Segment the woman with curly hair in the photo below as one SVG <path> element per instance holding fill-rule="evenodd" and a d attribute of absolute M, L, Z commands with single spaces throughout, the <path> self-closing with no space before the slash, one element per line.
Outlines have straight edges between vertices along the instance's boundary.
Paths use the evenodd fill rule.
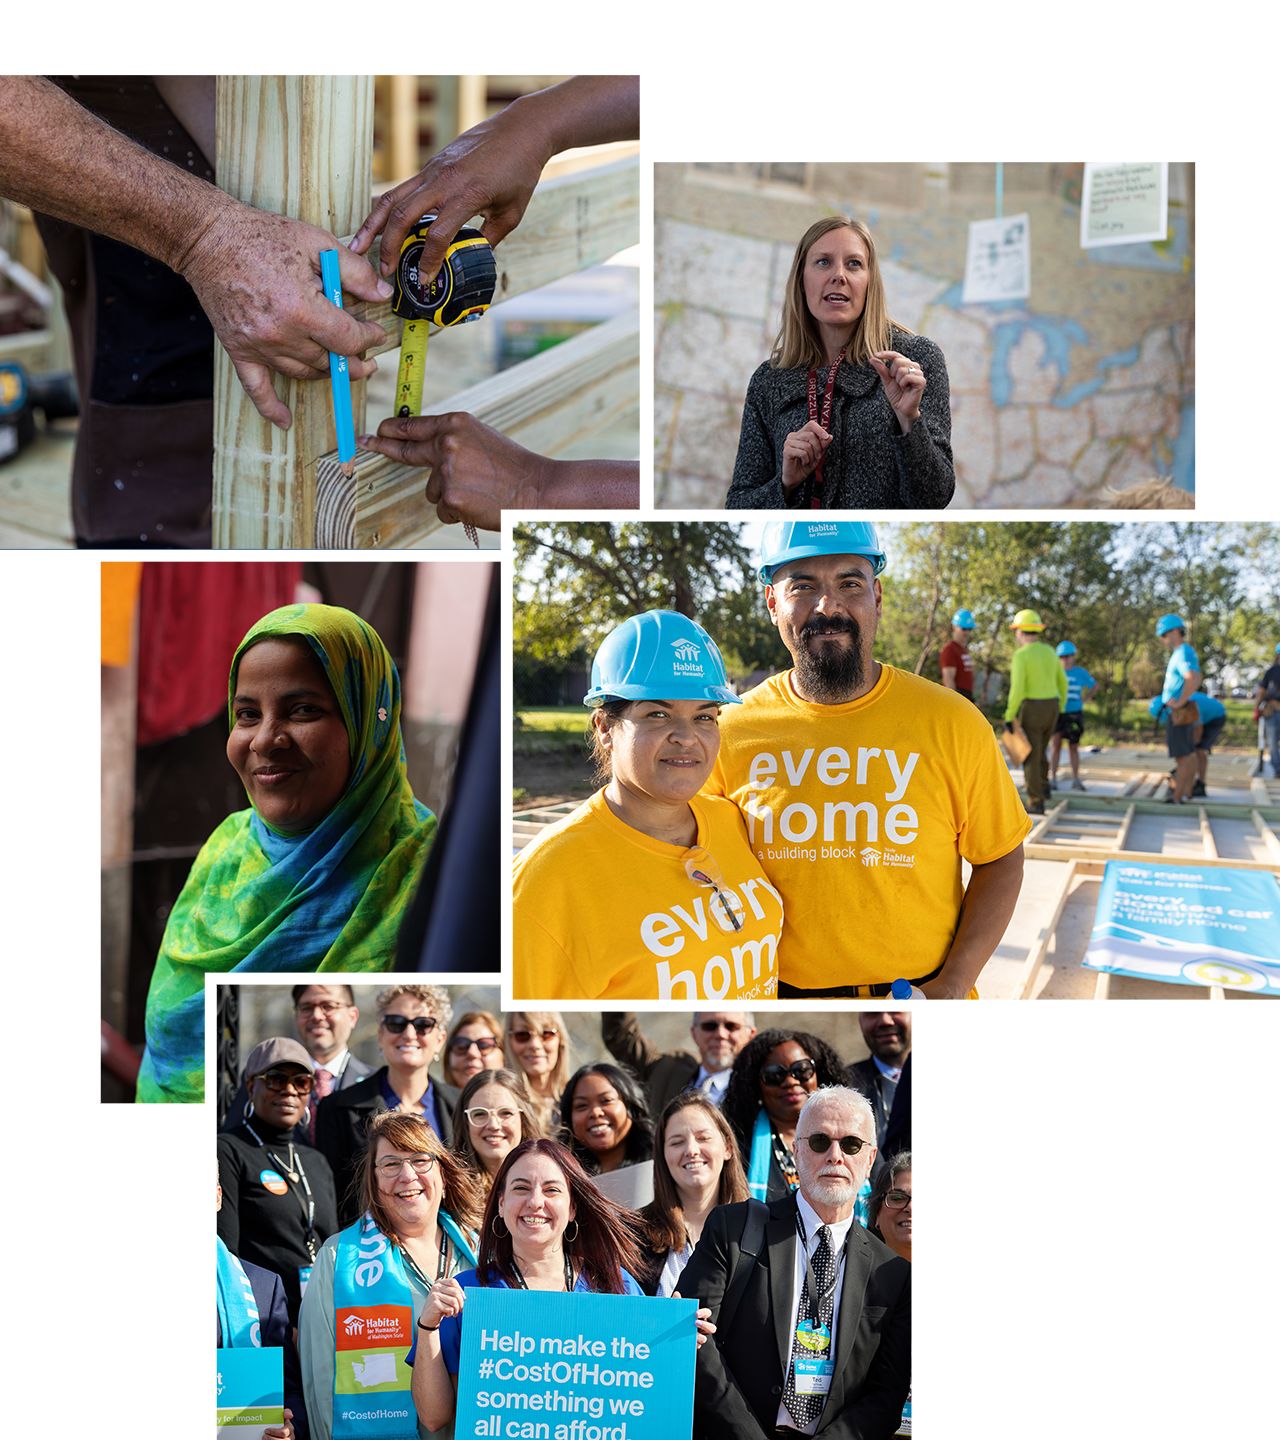
<path fill-rule="evenodd" d="M 589 1174 L 603 1174 L 652 1159 L 653 1152 L 653 1125 L 643 1093 L 629 1072 L 606 1062 L 596 1062 L 580 1067 L 566 1084 L 560 1103 L 562 1129 L 575 1156 Z"/>
<path fill-rule="evenodd" d="M 797 1118 L 808 1096 L 819 1087 L 851 1085 L 849 1071 L 830 1046 L 811 1033 L 774 1028 L 756 1035 L 737 1057 L 722 1106 L 747 1163 L 747 1179 L 751 1197 L 769 1202 L 783 1197 L 799 1185 L 793 1149 Z"/>

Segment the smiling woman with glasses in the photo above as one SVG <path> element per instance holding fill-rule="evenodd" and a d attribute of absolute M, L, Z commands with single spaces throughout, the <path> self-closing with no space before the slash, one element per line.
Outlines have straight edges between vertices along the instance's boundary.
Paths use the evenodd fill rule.
<path fill-rule="evenodd" d="M 523 1140 L 541 1138 L 542 1131 L 522 1075 L 512 1069 L 500 1068 L 478 1072 L 464 1087 L 458 1106 L 453 1150 L 456 1156 L 475 1173 L 486 1195 L 506 1155 Z"/>
<path fill-rule="evenodd" d="M 456 1020 L 446 1040 L 442 1065 L 445 1081 L 462 1089 L 473 1076 L 485 1070 L 493 1071 L 503 1067 L 506 1062 L 503 1048 L 501 1023 L 492 1013 L 481 1010 L 469 1010 Z"/>
<path fill-rule="evenodd" d="M 397 983 L 381 991 L 376 998 L 377 1043 L 385 1063 L 365 1079 L 324 1099 L 317 1109 L 316 1144 L 331 1161 L 338 1187 L 339 1217 L 344 1226 L 353 1222 L 358 1212 L 357 1167 L 365 1148 L 365 1136 L 374 1117 L 389 1109 L 421 1116 L 446 1146 L 452 1142 L 458 1089 L 443 1082 L 432 1082 L 428 1069 L 442 1048 L 453 1009 L 447 993 L 442 987 L 413 983 Z"/>
<path fill-rule="evenodd" d="M 322 1242 L 338 1227 L 333 1174 L 324 1156 L 303 1142 L 308 1099 L 313 1087 L 313 1063 L 305 1048 L 295 1040 L 277 1036 L 261 1043 L 247 1057 L 242 1074 L 249 1101 L 243 1121 L 218 1137 L 217 1148 L 223 1200 L 218 1216 L 218 1235 L 233 1255 L 281 1275 L 290 1322 L 296 1325 L 302 1291 Z"/>
<path fill-rule="evenodd" d="M 369 1128 L 369 1145 L 359 1165 L 359 1219 L 325 1243 L 318 1256 L 302 1309 L 299 1339 L 305 1397 L 312 1440 L 331 1440 L 336 1409 L 343 1415 L 338 1435 L 355 1435 L 363 1424 L 379 1434 L 372 1411 L 398 1403 L 395 1393 L 380 1389 L 366 1393 L 348 1365 L 337 1365 L 338 1337 L 371 1336 L 370 1321 L 385 1323 L 389 1307 L 403 1307 L 403 1344 L 409 1345 L 411 1318 L 423 1308 L 435 1284 L 475 1265 L 477 1247 L 476 1227 L 483 1204 L 474 1178 L 443 1145 L 421 1117 L 391 1112 L 375 1116 Z M 406 1367 L 397 1363 L 394 1374 L 407 1409 L 410 1378 Z M 374 1251 L 384 1262 L 371 1287 L 364 1266 Z M 382 1343 L 399 1343 L 384 1334 Z"/>
<path fill-rule="evenodd" d="M 794 1147 L 797 1120 L 806 1100 L 819 1087 L 850 1085 L 849 1073 L 832 1048 L 816 1036 L 806 1032 L 772 1029 L 757 1034 L 737 1056 L 722 1107 L 746 1160 L 748 1185 L 753 1198 L 770 1201 L 783 1197 L 798 1184 Z"/>

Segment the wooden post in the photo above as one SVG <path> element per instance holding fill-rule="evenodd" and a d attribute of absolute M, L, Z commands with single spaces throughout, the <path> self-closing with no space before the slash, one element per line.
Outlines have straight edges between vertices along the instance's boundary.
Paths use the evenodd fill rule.
<path fill-rule="evenodd" d="M 387 130 L 384 151 L 384 179 L 397 185 L 419 169 L 419 128 L 420 122 L 419 81 L 417 76 L 388 76 Z"/>
<path fill-rule="evenodd" d="M 367 212 L 371 188 L 373 113 L 372 77 L 296 76 L 219 76 L 217 91 L 217 173 L 219 186 L 237 198 L 268 211 L 304 220 L 340 236 L 352 234 Z M 285 398 L 295 418 L 285 433 L 263 420 L 243 391 L 224 350 L 216 348 L 213 513 L 214 547 L 309 548 L 314 544 L 316 460 L 335 444 L 329 385 L 321 382 L 288 383 Z M 357 432 L 364 424 L 364 384 L 351 385 Z"/>
<path fill-rule="evenodd" d="M 438 151 L 458 136 L 486 118 L 487 102 L 487 76 L 442 76 L 436 78 L 436 119 L 435 132 L 432 138 L 433 150 Z"/>

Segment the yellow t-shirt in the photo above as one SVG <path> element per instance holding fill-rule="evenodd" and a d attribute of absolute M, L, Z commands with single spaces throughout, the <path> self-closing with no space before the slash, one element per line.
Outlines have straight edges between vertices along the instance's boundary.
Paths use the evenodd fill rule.
<path fill-rule="evenodd" d="M 803 701 L 792 690 L 789 671 L 770 678 L 722 713 L 720 755 L 705 789 L 734 799 L 744 816 L 752 849 L 785 900 L 788 935 L 780 980 L 807 990 L 925 977 L 944 961 L 954 934 L 963 897 L 961 857 L 973 864 L 989 863 L 1016 849 L 1031 827 L 988 722 L 966 697 L 909 673 L 885 665 L 870 693 L 847 704 L 823 705 Z"/>
<path fill-rule="evenodd" d="M 726 801 L 699 795 L 690 802 L 697 821 L 697 846 L 688 849 L 653 839 L 623 822 L 609 810 L 602 789 L 571 815 L 544 830 L 516 859 L 513 880 L 514 993 L 518 999 L 546 1000 L 600 998 L 613 1000 L 750 1001 L 776 998 L 783 903 L 750 850 L 739 811 Z"/>

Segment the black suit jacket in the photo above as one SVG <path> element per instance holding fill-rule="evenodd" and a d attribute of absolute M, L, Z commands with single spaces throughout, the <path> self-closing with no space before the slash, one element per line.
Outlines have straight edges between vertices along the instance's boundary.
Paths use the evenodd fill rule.
<path fill-rule="evenodd" d="M 309 1430 L 304 1401 L 299 1357 L 290 1326 L 283 1284 L 278 1273 L 242 1260 L 241 1264 L 250 1282 L 259 1314 L 261 1342 L 264 1347 L 281 1347 L 283 1351 L 283 1403 L 292 1413 L 296 1440 L 308 1440 Z M 224 1344 L 220 1323 L 216 1326 L 218 1347 Z"/>
<path fill-rule="evenodd" d="M 317 1113 L 316 1146 L 329 1161 L 333 1172 L 338 1204 L 339 1224 L 345 1228 L 359 1216 L 358 1203 L 350 1193 L 359 1162 L 364 1152 L 367 1132 L 373 1117 L 388 1109 L 382 1095 L 382 1085 L 389 1069 L 384 1065 L 353 1086 L 334 1091 L 320 1103 Z M 454 1131 L 454 1112 L 461 1093 L 457 1088 L 432 1078 L 431 1085 L 437 1102 L 442 1132 L 439 1137 L 446 1147 L 452 1144 Z"/>
<path fill-rule="evenodd" d="M 728 1327 L 698 1350 L 695 1397 L 695 1432 L 711 1440 L 761 1440 L 774 1432 L 790 1355 L 789 1319 L 794 1287 L 796 1200 L 790 1196 L 770 1204 L 764 1243 Z M 850 1233 L 836 1333 L 835 1374 L 816 1434 L 831 1440 L 887 1440 L 896 1433 L 910 1384 L 910 1265 L 855 1222 Z M 716 1321 L 740 1254 L 747 1204 L 718 1207 L 708 1218 L 697 1247 L 678 1284 L 680 1294 L 710 1307 Z"/>
<path fill-rule="evenodd" d="M 684 1051 L 661 1053 L 644 1035 L 633 1013 L 603 1013 L 601 1019 L 602 1038 L 610 1053 L 637 1076 L 644 1086 L 651 1115 L 656 1122 L 668 1101 L 687 1090 L 701 1067 L 698 1058 Z"/>

